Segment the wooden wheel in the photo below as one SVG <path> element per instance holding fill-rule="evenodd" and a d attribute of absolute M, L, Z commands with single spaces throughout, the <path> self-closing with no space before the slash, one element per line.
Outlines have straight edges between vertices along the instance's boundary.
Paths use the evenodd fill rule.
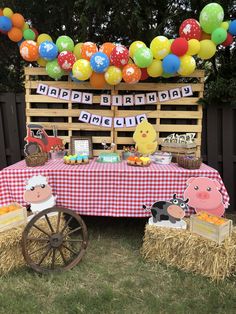
<path fill-rule="evenodd" d="M 73 211 L 65 208 L 58 207 L 54 207 L 49 209 L 44 210 L 33 217 L 26 226 L 22 235 L 22 250 L 25 260 L 30 267 L 38 272 L 42 273 L 67 270 L 70 269 L 79 263 L 85 253 L 88 242 L 88 237 L 87 228 L 81 217 Z"/>

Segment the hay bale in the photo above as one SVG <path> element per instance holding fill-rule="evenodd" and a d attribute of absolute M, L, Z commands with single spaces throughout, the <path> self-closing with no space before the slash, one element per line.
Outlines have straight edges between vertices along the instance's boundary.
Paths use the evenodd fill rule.
<path fill-rule="evenodd" d="M 195 234 L 191 234 L 189 230 L 171 229 L 158 227 L 151 225 L 146 225 L 141 253 L 144 258 L 150 261 L 163 262 L 169 266 L 173 266 L 180 269 L 205 276 L 217 281 L 222 280 L 231 275 L 236 271 L 236 228 L 233 228 L 232 236 L 221 243 L 220 245 Z"/>
<path fill-rule="evenodd" d="M 0 276 L 7 273 L 14 269 L 17 269 L 25 265 L 26 265 L 22 252 L 21 241 L 22 234 L 25 227 L 25 225 L 20 226 L 0 233 Z M 41 219 L 37 221 L 37 225 L 42 228 L 46 231 L 50 232 L 49 227 L 45 219 Z M 43 234 L 37 229 L 33 228 L 29 236 L 38 237 Z M 40 243 L 31 241 L 31 250 L 37 250 L 41 245 Z M 49 218 L 53 227 L 56 228 L 57 216 Z M 37 260 L 41 256 L 42 252 L 38 252 L 34 254 L 34 259 Z M 66 258 L 69 256 L 69 252 L 63 250 L 64 255 Z M 50 254 L 45 260 L 46 263 L 50 263 Z M 63 228 L 63 221 L 60 226 Z"/>

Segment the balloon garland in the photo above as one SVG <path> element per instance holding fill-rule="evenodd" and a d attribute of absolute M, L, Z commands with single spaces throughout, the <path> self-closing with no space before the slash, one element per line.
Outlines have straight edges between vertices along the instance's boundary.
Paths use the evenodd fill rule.
<path fill-rule="evenodd" d="M 187 76 L 194 72 L 196 66 L 196 62 L 194 56 L 204 60 L 210 59 L 216 53 L 217 45 L 227 47 L 233 43 L 233 36 L 236 36 L 236 20 L 228 21 L 224 21 L 224 12 L 222 7 L 216 3 L 210 3 L 203 8 L 200 14 L 199 21 L 191 18 L 182 22 L 179 29 L 179 37 L 175 39 L 169 39 L 164 36 L 158 36 L 153 39 L 149 48 L 143 41 L 135 41 L 130 45 L 129 49 L 122 45 L 108 42 L 98 48 L 96 44 L 91 42 L 79 43 L 75 45 L 72 39 L 67 36 L 59 36 L 55 44 L 49 34 L 38 34 L 37 30 L 29 26 L 22 15 L 14 12 L 9 8 L 0 9 L 0 33 L 7 35 L 11 41 L 18 43 L 21 57 L 26 61 L 31 62 L 37 62 L 39 66 L 46 67 L 47 74 L 53 79 L 58 80 L 64 75 L 69 74 L 72 80 L 78 82 L 84 81 L 89 79 L 92 87 L 97 88 L 102 88 L 107 83 L 110 85 L 117 85 L 123 80 L 129 84 L 133 84 L 151 77 L 169 77 L 174 75 Z"/>

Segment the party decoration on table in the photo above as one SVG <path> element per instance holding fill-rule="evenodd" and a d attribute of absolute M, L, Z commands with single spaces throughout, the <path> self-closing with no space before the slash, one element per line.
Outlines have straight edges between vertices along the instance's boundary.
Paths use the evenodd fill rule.
<path fill-rule="evenodd" d="M 64 150 L 63 140 L 57 137 L 57 132 L 55 128 L 54 129 L 53 128 L 54 136 L 48 136 L 43 126 L 38 124 L 28 124 L 27 127 L 27 134 L 24 140 L 28 143 L 24 146 L 24 151 L 27 156 L 30 155 L 42 152 L 48 153 L 52 149 L 57 146 L 60 150 Z"/>
<path fill-rule="evenodd" d="M 166 165 L 171 163 L 172 158 L 172 154 L 167 152 L 158 151 L 156 152 L 152 155 L 152 159 L 154 163 L 159 164 Z"/>
<path fill-rule="evenodd" d="M 149 224 L 152 225 L 158 226 L 165 227 L 177 228 L 186 229 L 186 222 L 181 219 L 183 219 L 185 215 L 185 211 L 189 210 L 188 209 L 188 204 L 189 200 L 187 199 L 183 200 L 185 199 L 177 198 L 177 194 L 174 194 L 172 199 L 169 201 L 158 201 L 153 204 L 150 209 L 152 216 L 149 220 Z M 143 209 L 148 210 L 146 206 L 147 205 L 143 205 Z"/>
<path fill-rule="evenodd" d="M 105 153 L 100 153 L 96 161 L 98 162 L 105 163 L 115 163 L 120 162 L 120 155 L 119 157 L 118 153 L 113 153 L 103 152 Z"/>
<path fill-rule="evenodd" d="M 131 156 L 135 156 L 137 152 L 134 146 L 123 146 L 122 155 L 122 160 L 127 160 L 127 158 Z"/>
<path fill-rule="evenodd" d="M 89 163 L 89 157 L 86 155 L 75 154 L 73 155 L 65 156 L 64 155 L 63 160 L 65 164 L 74 165 L 84 165 Z"/>
<path fill-rule="evenodd" d="M 39 152 L 37 153 L 32 153 L 31 155 L 27 155 L 25 158 L 25 162 L 28 167 L 35 167 L 42 166 L 48 161 L 49 155 L 48 153 L 44 152 Z"/>
<path fill-rule="evenodd" d="M 45 209 L 50 208 L 56 205 L 56 198 L 57 197 L 52 194 L 52 189 L 48 183 L 48 181 L 46 177 L 41 175 L 35 175 L 28 179 L 26 185 L 24 195 L 24 200 L 25 202 L 30 204 L 30 208 L 34 215 L 41 211 Z"/>
<path fill-rule="evenodd" d="M 179 134 L 173 133 L 163 139 L 163 145 L 162 143 L 163 147 L 165 143 L 173 144 L 173 146 L 178 146 L 178 144 L 183 145 L 185 145 L 189 147 L 193 147 L 194 144 L 195 146 L 195 139 L 196 133 L 191 133 Z"/>
<path fill-rule="evenodd" d="M 113 151 L 114 153 L 114 149 L 116 145 L 115 143 L 108 144 L 104 141 L 100 144 L 102 144 L 104 150 L 109 151 Z"/>
<path fill-rule="evenodd" d="M 183 168 L 188 169 L 199 169 L 202 163 L 202 158 L 200 158 L 193 156 L 183 155 L 178 155 L 176 158 L 178 165 Z"/>
<path fill-rule="evenodd" d="M 156 132 L 153 126 L 145 119 L 143 119 L 141 123 L 137 126 L 133 135 L 133 140 L 135 141 L 136 145 L 135 147 L 140 154 L 147 155 L 154 153 L 156 151 L 157 145 L 156 136 Z"/>
<path fill-rule="evenodd" d="M 224 214 L 225 210 L 228 206 L 228 204 L 224 204 L 222 195 L 220 191 L 221 189 L 221 184 L 217 181 L 211 179 L 207 177 L 191 177 L 186 181 L 187 187 L 184 192 L 184 197 L 189 199 L 189 206 L 193 207 L 197 213 L 203 211 L 207 212 L 207 213 L 221 217 Z"/>
<path fill-rule="evenodd" d="M 208 239 L 216 242 L 219 244 L 225 240 L 226 238 L 230 237 L 232 233 L 233 225 L 232 220 L 227 219 L 216 216 L 203 211 L 197 213 L 197 215 L 191 215 L 190 218 L 190 232 L 204 237 Z"/>
<path fill-rule="evenodd" d="M 148 166 L 151 164 L 151 159 L 148 157 L 140 156 L 142 157 L 134 156 L 129 156 L 127 159 L 127 164 L 131 166 L 147 167 Z"/>
<path fill-rule="evenodd" d="M 72 68 L 73 74 L 76 80 L 83 81 L 90 79 L 92 72 L 99 73 L 104 73 L 104 78 L 107 84 L 114 86 L 118 84 L 123 80 L 128 84 L 133 84 L 151 77 L 160 77 L 167 78 L 178 75 L 183 76 L 189 76 L 195 71 L 196 65 L 196 57 L 206 61 L 214 56 L 219 45 L 226 47 L 231 45 L 236 35 L 236 20 L 224 21 L 224 9 L 217 3 L 209 3 L 202 10 L 199 17 L 199 21 L 193 18 L 189 18 L 183 21 L 179 28 L 179 38 L 170 39 L 162 35 L 157 35 L 151 42 L 149 48 L 144 42 L 137 40 L 131 43 L 129 47 L 119 44 L 108 42 L 103 43 L 99 48 L 95 43 L 91 42 L 77 43 L 75 46 L 72 39 L 66 35 L 60 36 L 55 40 L 55 44 L 49 34 L 39 34 L 37 30 L 28 23 L 26 23 L 24 18 L 20 13 L 15 13 L 9 8 L 3 8 L 0 18 L 0 33 L 7 35 L 10 40 L 17 43 L 20 47 L 20 54 L 25 61 L 32 62 L 37 61 L 39 66 L 46 67 L 47 72 L 50 77 L 56 80 L 60 79 L 64 73 L 59 71 L 58 66 L 61 70 L 70 71 Z M 103 88 L 105 83 L 102 76 L 93 75 L 90 81 L 93 88 Z M 48 50 L 49 45 L 40 47 L 44 42 L 50 42 L 55 45 L 57 49 L 53 48 L 53 53 Z M 53 66 L 48 66 L 48 61 L 54 61 Z M 133 64 L 137 67 L 122 67 Z"/>

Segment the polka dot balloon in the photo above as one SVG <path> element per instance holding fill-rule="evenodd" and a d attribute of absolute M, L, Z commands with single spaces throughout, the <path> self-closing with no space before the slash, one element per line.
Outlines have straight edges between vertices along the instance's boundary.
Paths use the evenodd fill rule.
<path fill-rule="evenodd" d="M 112 51 L 110 56 L 110 60 L 113 65 L 118 67 L 122 67 L 126 65 L 128 63 L 129 59 L 129 51 L 125 46 L 121 45 L 117 45 Z"/>
<path fill-rule="evenodd" d="M 200 40 L 202 32 L 201 29 L 200 25 L 198 21 L 194 19 L 186 19 L 181 25 L 179 29 L 179 35 L 187 40 L 194 39 Z"/>

